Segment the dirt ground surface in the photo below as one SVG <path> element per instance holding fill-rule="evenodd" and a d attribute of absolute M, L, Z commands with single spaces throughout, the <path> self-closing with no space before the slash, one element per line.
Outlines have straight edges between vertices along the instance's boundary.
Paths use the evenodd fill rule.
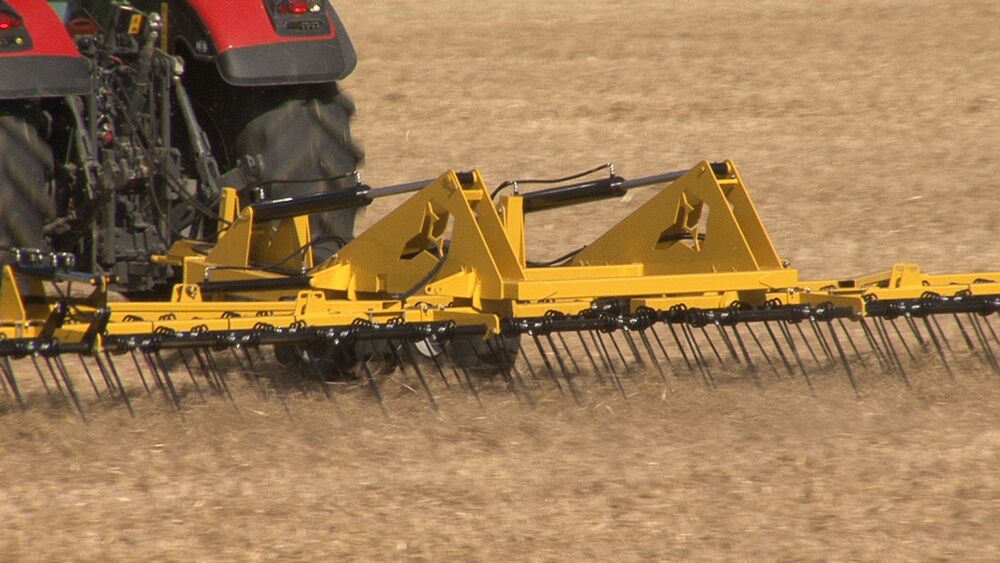
<path fill-rule="evenodd" d="M 361 391 L 342 394 L 339 412 L 321 399 L 292 399 L 290 418 L 275 402 L 242 402 L 239 414 L 222 401 L 192 405 L 184 417 L 147 403 L 135 421 L 122 409 L 94 411 L 91 425 L 82 424 L 66 409 L 0 417 L 0 560 L 409 560 L 1000 560 L 1000 379 L 982 366 L 968 365 L 953 384 L 935 367 L 918 374 L 914 392 L 884 374 L 865 376 L 863 399 L 856 400 L 842 379 L 825 379 L 813 398 L 799 380 L 771 383 L 762 394 L 741 383 L 710 392 L 691 379 L 670 386 L 635 382 L 628 403 L 606 390 L 588 390 L 583 406 L 544 392 L 531 408 L 502 393 L 489 394 L 481 411 L 466 395 L 445 396 L 440 414 L 423 401 L 396 395 L 387 419 Z M 435 176 L 448 168 L 480 168 L 493 184 L 509 178 L 564 175 L 610 160 L 628 177 L 684 168 L 704 158 L 736 161 L 782 256 L 809 278 L 857 275 L 909 260 L 931 271 L 1000 270 L 1000 33 L 1000 4 L 989 1 L 752 2 L 507 0 L 493 3 L 340 0 L 336 4 L 358 48 L 360 65 L 343 84 L 359 106 L 354 130 L 367 149 L 366 182 L 378 186 Z M 555 256 L 593 238 L 643 199 L 639 193 L 627 200 L 530 218 L 529 253 L 538 258 Z M 361 222 L 367 226 L 398 201 L 377 201 Z"/>

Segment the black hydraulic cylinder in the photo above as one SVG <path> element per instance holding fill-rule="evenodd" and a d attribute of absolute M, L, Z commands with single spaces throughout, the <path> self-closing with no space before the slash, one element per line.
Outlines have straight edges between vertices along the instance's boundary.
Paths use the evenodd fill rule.
<path fill-rule="evenodd" d="M 311 276 L 294 276 L 290 277 L 265 278 L 246 280 L 222 281 L 207 281 L 199 284 L 203 293 L 232 293 L 262 291 L 310 289 Z"/>
<path fill-rule="evenodd" d="M 585 182 L 530 192 L 522 195 L 524 213 L 550 209 L 604 199 L 625 196 L 626 190 L 621 187 L 624 181 L 622 177 L 615 176 L 599 180 Z"/>
<path fill-rule="evenodd" d="M 367 206 L 373 201 L 369 187 L 362 184 L 336 191 L 311 194 L 305 196 L 285 198 L 260 202 L 252 205 L 255 220 L 264 221 L 276 220 L 317 213 Z"/>

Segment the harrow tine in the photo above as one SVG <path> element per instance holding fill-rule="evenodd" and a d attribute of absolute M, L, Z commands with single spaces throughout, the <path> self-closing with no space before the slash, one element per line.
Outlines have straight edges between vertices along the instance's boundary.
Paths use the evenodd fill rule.
<path fill-rule="evenodd" d="M 713 341 L 709 335 L 707 329 L 703 326 L 698 327 L 702 333 L 704 338 L 708 343 L 714 355 L 717 359 L 720 365 L 723 365 L 724 363 L 723 359 Z"/>
<path fill-rule="evenodd" d="M 117 394 L 129 411 L 131 417 L 135 417 L 136 413 L 126 390 L 117 371 L 114 367 L 109 354 L 106 349 L 103 353 L 110 365 L 110 368 L 103 363 L 100 353 L 95 353 L 94 357 L 99 369 L 106 381 L 113 381 L 117 390 Z"/>
<path fill-rule="evenodd" d="M 843 367 L 848 377 L 856 398 L 860 398 L 860 393 L 854 373 L 850 366 L 850 363 L 835 329 L 832 321 L 827 321 L 828 329 L 830 333 L 831 339 L 835 347 L 841 361 Z"/>
<path fill-rule="evenodd" d="M 941 344 L 936 333 L 935 332 L 929 319 L 924 315 L 923 320 L 929 336 L 938 355 L 942 363 L 952 382 L 956 382 L 955 376 L 948 362 Z"/>
<path fill-rule="evenodd" d="M 872 331 L 864 317 L 862 317 L 858 320 L 866 339 L 876 358 L 883 370 L 888 371 L 893 368 L 890 367 L 883 351 L 879 345 Z"/>
<path fill-rule="evenodd" d="M 573 371 L 574 375 L 581 373 L 579 366 L 576 361 L 562 333 L 557 331 L 556 335 L 560 343 L 565 351 L 568 358 L 573 367 Z"/>
<path fill-rule="evenodd" d="M 783 364 L 790 377 L 794 377 L 794 370 L 788 359 L 769 322 L 765 321 L 763 324 L 769 337 Z"/>
<path fill-rule="evenodd" d="M 599 331 L 590 331 L 593 339 L 598 345 L 598 350 L 603 362 L 605 362 L 608 368 L 608 372 L 620 394 L 627 401 L 628 397 L 620 378 L 614 366 L 612 359 L 601 335 Z"/>
<path fill-rule="evenodd" d="M 764 389 L 755 365 L 735 324 L 731 328 L 743 357 L 752 381 L 757 389 L 762 392 Z"/>
<path fill-rule="evenodd" d="M 721 337 L 732 358 L 737 364 L 741 364 L 741 360 L 730 337 L 729 336 L 718 321 L 713 323 Z M 720 357 L 720 363 L 723 361 Z"/>
<path fill-rule="evenodd" d="M 953 313 L 953 317 L 956 323 L 960 330 L 962 336 L 968 348 L 971 352 L 975 352 L 975 348 L 973 343 L 965 327 L 957 313 Z"/>
<path fill-rule="evenodd" d="M 815 318 L 809 317 L 808 321 L 816 337 L 820 347 L 827 359 L 829 363 L 836 362 L 831 348 L 822 332 L 817 320 Z"/>
<path fill-rule="evenodd" d="M 430 402 L 435 411 L 439 411 L 439 406 L 434 396 L 418 363 L 411 350 L 408 342 L 404 342 L 401 346 L 401 348 L 411 363 L 423 389 L 427 395 Z M 393 347 L 392 341 L 389 339 L 390 347 Z"/>
<path fill-rule="evenodd" d="M 54 378 L 57 376 L 56 371 L 58 371 L 59 378 L 61 377 L 72 402 L 84 423 L 89 423 L 87 416 L 83 409 L 81 402 L 70 377 L 65 367 L 64 363 L 57 354 L 53 358 L 45 357 L 46 363 Z M 56 370 L 53 370 L 53 364 L 55 364 Z"/>
<path fill-rule="evenodd" d="M 811 378 L 799 352 L 793 336 L 789 328 L 787 322 L 780 322 L 779 327 L 785 339 L 788 343 L 794 357 L 803 377 L 807 384 L 811 395 L 815 396 L 815 389 Z"/>
<path fill-rule="evenodd" d="M 973 330 L 982 349 L 987 362 L 996 373 L 1000 373 L 1000 365 L 998 365 L 997 359 L 992 349 L 989 344 L 978 318 L 972 314 L 968 314 Z"/>
<path fill-rule="evenodd" d="M 183 349 L 178 349 L 177 353 L 181 360 L 202 402 L 206 402 L 206 398 L 201 389 L 195 377 L 194 372 L 186 355 Z M 208 379 L 211 388 L 216 391 L 217 391 Z"/>
<path fill-rule="evenodd" d="M 929 317 L 934 324 L 937 330 L 941 337 L 942 341 L 945 345 L 949 352 L 954 355 L 954 351 L 950 342 L 941 326 L 936 315 L 930 315 Z"/>
<path fill-rule="evenodd" d="M 383 396 L 375 379 L 366 361 L 362 360 L 360 363 L 365 373 L 366 378 L 373 393 L 377 399 L 381 410 L 385 417 L 389 417 L 389 412 L 385 404 Z"/>
<path fill-rule="evenodd" d="M 916 357 L 909 346 L 904 337 L 898 326 L 895 318 L 889 320 L 889 324 L 891 325 L 901 344 L 909 357 L 911 361 L 915 361 Z"/>
<path fill-rule="evenodd" d="M 25 411 L 27 408 L 22 395 L 19 389 L 12 367 L 9 362 L 8 358 L 4 356 L 5 357 L 0 357 L 0 369 L 4 378 L 7 382 L 16 400 L 22 411 Z"/>
<path fill-rule="evenodd" d="M 694 370 L 686 352 L 685 348 L 677 334 L 673 324 L 667 322 L 667 326 L 680 352 L 689 372 L 693 372 Z"/>
<path fill-rule="evenodd" d="M 239 411 L 234 397 L 228 384 L 213 355 L 211 350 L 206 348 L 200 352 L 204 352 L 204 364 L 207 366 L 206 377 L 213 377 L 238 412 Z M 202 355 L 200 354 L 198 349 L 195 349 L 195 354 L 201 364 Z"/>
<path fill-rule="evenodd" d="M 436 354 L 434 354 L 432 349 L 430 356 L 431 361 L 444 384 L 447 389 L 450 389 L 451 386 L 438 359 Z M 461 387 L 461 379 L 455 372 L 456 378 Z"/>
<path fill-rule="evenodd" d="M 878 318 L 876 324 L 878 330 L 884 346 L 902 380 L 908 389 L 912 389 L 912 385 L 896 351 L 892 344 L 888 331 L 885 325 L 886 323 L 883 318 Z"/>
<path fill-rule="evenodd" d="M 867 369 L 868 365 L 855 342 L 846 324 L 842 318 L 837 319 L 839 325 L 845 336 L 847 341 L 855 356 L 863 368 Z"/>
<path fill-rule="evenodd" d="M 523 346 L 519 344 L 518 346 L 519 352 L 537 388 L 541 389 L 540 379 L 537 374 L 527 355 L 526 351 Z M 492 352 L 493 347 L 489 340 L 486 341 Z M 502 359 L 498 357 L 498 361 L 502 361 Z M 511 381 L 513 381 L 512 377 Z"/>
<path fill-rule="evenodd" d="M 507 389 L 515 396 L 519 403 L 526 399 L 530 405 L 534 403 L 530 395 L 526 393 L 523 389 L 519 390 L 514 378 L 511 373 L 501 353 L 497 348 L 491 337 L 485 341 L 488 348 L 500 366 L 501 368 L 501 373 L 504 377 Z M 518 345 L 520 351 L 533 375 L 535 373 L 522 346 Z M 539 379 L 536 377 L 536 384 Z"/>
<path fill-rule="evenodd" d="M 623 368 L 623 373 L 628 374 L 632 373 L 632 369 L 630 367 L 628 362 L 619 345 L 617 340 L 614 336 L 615 332 L 608 332 L 607 335 L 619 359 L 621 360 Z"/>
<path fill-rule="evenodd" d="M 154 349 L 153 353 L 147 352 L 144 353 L 146 360 L 157 379 L 162 380 L 166 388 L 168 394 L 178 412 L 181 413 L 181 399 L 170 375 L 167 367 L 158 349 Z M 159 367 L 159 373 L 156 372 Z"/>
<path fill-rule="evenodd" d="M 583 337 L 582 332 L 576 331 L 579 340 L 582 348 L 590 363 L 596 377 L 601 385 L 605 384 L 603 376 L 592 353 L 586 343 Z"/>
<path fill-rule="evenodd" d="M 97 399 L 100 401 L 102 397 L 93 377 L 91 371 L 87 365 L 82 354 L 76 354 L 88 380 L 95 393 Z"/>
<path fill-rule="evenodd" d="M 550 347 L 553 351 L 556 360 L 570 390 L 575 402 L 579 405 L 582 404 L 581 396 L 579 391 L 573 380 L 573 374 L 569 371 L 560 354 L 550 333 L 546 333 L 545 335 Z"/>
<path fill-rule="evenodd" d="M 50 399 L 54 399 L 53 393 L 45 379 L 45 376 L 43 371 L 38 363 L 36 355 L 32 354 L 30 357 L 34 368 L 39 378 L 42 385 Z M 62 392 L 62 388 L 56 379 L 56 387 L 65 402 L 65 396 Z"/>
<path fill-rule="evenodd" d="M 486 411 L 480 397 L 478 390 L 469 372 L 458 356 L 451 356 L 448 351 L 448 347 L 443 347 L 444 352 L 449 358 L 451 367 L 460 386 L 462 382 L 462 376 L 464 373 L 465 382 L 470 392 L 479 406 L 481 410 Z M 504 351 L 506 354 L 506 344 L 504 344 Z"/>
<path fill-rule="evenodd" d="M 135 368 L 142 384 L 148 396 L 152 396 L 151 390 L 148 384 L 143 371 L 139 363 L 134 349 L 130 349 L 129 352 Z M 109 363 L 111 360 L 109 356 Z"/>
<path fill-rule="evenodd" d="M 687 324 L 683 324 L 681 328 L 691 348 L 692 355 L 706 385 L 712 389 L 716 386 L 714 379 L 697 342 L 693 331 Z"/>
<path fill-rule="evenodd" d="M 667 386 L 668 382 L 662 366 L 656 357 L 655 353 L 649 340 L 645 333 L 644 329 L 638 331 L 640 339 L 651 362 L 655 367 L 661 381 Z"/>
<path fill-rule="evenodd" d="M 621 331 L 622 334 L 631 353 L 635 360 L 637 365 L 641 368 L 647 367 L 640 354 L 633 337 L 628 329 L 626 329 Z"/>
<path fill-rule="evenodd" d="M 748 322 L 745 327 L 755 343 L 757 347 L 765 359 L 771 370 L 774 374 L 776 378 L 780 379 L 781 375 L 776 366 L 771 359 L 770 355 L 767 352 L 750 324 Z"/>
<path fill-rule="evenodd" d="M 797 330 L 801 338 L 805 344 L 807 349 L 816 365 L 822 366 L 822 363 L 819 358 L 801 326 L 801 321 L 793 323 Z"/>
<path fill-rule="evenodd" d="M 659 334 L 656 329 L 655 325 L 649 327 L 649 331 L 652 335 L 657 344 L 657 346 L 662 353 L 665 360 L 676 377 L 677 373 L 673 363 L 673 361 L 661 339 Z"/>
<path fill-rule="evenodd" d="M 538 352 L 548 373 L 551 380 L 559 391 L 561 395 L 565 396 L 563 388 L 556 375 L 551 363 L 547 357 L 547 355 L 540 340 L 536 334 L 529 333 L 534 342 Z"/>

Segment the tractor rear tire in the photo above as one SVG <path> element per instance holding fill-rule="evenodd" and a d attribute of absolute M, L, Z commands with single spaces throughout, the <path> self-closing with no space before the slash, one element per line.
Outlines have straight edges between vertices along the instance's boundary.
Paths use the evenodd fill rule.
<path fill-rule="evenodd" d="M 43 233 L 44 225 L 56 216 L 51 180 L 54 165 L 52 149 L 41 135 L 34 114 L 21 107 L 0 108 L 0 211 L 0 264 L 6 263 L 10 258 L 8 249 L 13 247 L 45 249 L 46 245 Z"/>
<path fill-rule="evenodd" d="M 354 172 L 363 160 L 363 152 L 352 140 L 349 124 L 355 107 L 346 96 L 338 92 L 335 84 L 316 84 L 262 89 L 248 92 L 240 104 L 244 112 L 245 124 L 233 143 L 229 154 L 236 156 L 243 155 L 262 156 L 263 182 L 280 181 L 269 186 L 269 197 L 274 199 L 342 189 L 354 184 L 353 177 L 336 180 L 321 180 Z M 356 210 L 348 209 L 313 215 L 310 223 L 313 239 L 321 241 L 312 248 L 317 263 L 335 252 L 353 236 Z M 306 180 L 289 184 L 289 180 Z"/>

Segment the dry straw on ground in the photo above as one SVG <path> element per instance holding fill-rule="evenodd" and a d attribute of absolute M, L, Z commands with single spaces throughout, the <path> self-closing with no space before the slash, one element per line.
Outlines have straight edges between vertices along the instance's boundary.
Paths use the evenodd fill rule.
<path fill-rule="evenodd" d="M 548 394 L 534 409 L 518 405 L 507 395 L 491 394 L 484 414 L 463 396 L 447 397 L 441 415 L 400 391 L 386 420 L 362 392 L 344 396 L 342 417 L 322 400 L 293 399 L 291 420 L 275 402 L 245 402 L 240 416 L 223 402 L 191 407 L 184 419 L 146 403 L 137 421 L 122 410 L 101 412 L 85 427 L 64 411 L 0 417 L 0 553 L 3 559 L 521 559 L 910 559 L 997 560 L 1000 554 L 995 532 L 1000 524 L 1000 381 L 982 367 L 968 367 L 955 386 L 933 367 L 920 374 L 917 392 L 909 392 L 889 377 L 869 377 L 862 401 L 854 400 L 842 379 L 827 378 L 814 399 L 798 380 L 774 383 L 762 395 L 739 383 L 712 393 L 683 380 L 665 394 L 655 384 L 635 384 L 629 404 L 595 388 L 583 408 Z M 358 101 L 356 132 L 368 148 L 367 180 L 375 186 L 433 176 L 448 167 L 480 167 L 490 180 L 571 172 L 609 159 L 633 177 L 689 165 L 701 158 L 734 158 L 740 166 L 781 253 L 810 277 L 859 274 L 903 259 L 934 269 L 999 269 L 1000 182 L 1000 37 L 995 32 L 1000 10 L 994 2 L 877 1 L 864 3 L 587 1 L 423 2 L 336 2 L 358 46 L 362 64 L 344 86 Z M 585 208 L 532 222 L 529 247 L 534 256 L 556 255 L 579 234 L 593 236 L 642 197 L 628 204 Z M 382 202 L 367 214 L 367 225 L 393 202 Z"/>

